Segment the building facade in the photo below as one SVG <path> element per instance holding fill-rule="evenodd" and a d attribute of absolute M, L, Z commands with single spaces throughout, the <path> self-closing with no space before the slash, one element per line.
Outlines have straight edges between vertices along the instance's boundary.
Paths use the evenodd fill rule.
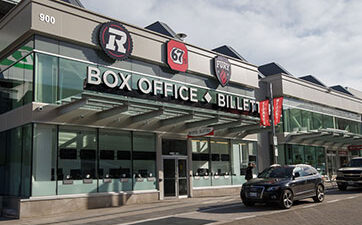
<path fill-rule="evenodd" d="M 362 100 L 356 89 L 354 94 L 340 86 L 328 87 L 311 75 L 300 77 L 295 77 L 282 67 L 275 63 L 271 63 L 258 67 L 262 75 L 260 86 L 260 98 L 270 97 L 270 91 L 266 91 L 271 84 L 273 97 L 279 97 L 283 96 L 283 107 L 282 122 L 276 129 L 277 144 L 278 151 L 277 156 L 279 164 L 292 164 L 305 163 L 314 166 L 321 174 L 332 178 L 336 175 L 337 169 L 347 163 L 352 157 L 361 156 L 362 134 Z M 262 148 L 271 148 L 272 144 L 272 132 L 261 132 Z"/>
<path fill-rule="evenodd" d="M 269 157 L 264 157 L 258 145 L 259 122 L 258 107 L 255 92 L 258 87 L 258 68 L 242 59 L 190 45 L 177 38 L 115 20 L 60 1 L 23 0 L 0 21 L 0 178 L 0 208 L 3 213 L 19 216 L 42 215 L 84 209 L 154 201 L 170 197 L 194 197 L 238 193 L 243 182 L 247 163 L 255 161 L 260 169 L 268 165 Z"/>

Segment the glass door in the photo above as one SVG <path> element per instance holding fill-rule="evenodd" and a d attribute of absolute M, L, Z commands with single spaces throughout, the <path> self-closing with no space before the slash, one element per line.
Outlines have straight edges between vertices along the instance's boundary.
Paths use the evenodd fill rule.
<path fill-rule="evenodd" d="M 176 195 L 176 163 L 175 159 L 165 159 L 163 160 L 164 174 L 164 196 L 167 197 L 175 197 Z"/>
<path fill-rule="evenodd" d="M 164 181 L 164 196 L 167 197 L 174 197 L 187 196 L 188 194 L 188 189 L 187 166 L 187 159 L 183 157 L 179 157 L 173 156 L 172 157 L 168 156 L 163 159 Z"/>
<path fill-rule="evenodd" d="M 178 168 L 178 195 L 181 196 L 187 196 L 188 185 L 187 172 L 187 163 L 186 159 L 179 159 L 177 160 Z"/>

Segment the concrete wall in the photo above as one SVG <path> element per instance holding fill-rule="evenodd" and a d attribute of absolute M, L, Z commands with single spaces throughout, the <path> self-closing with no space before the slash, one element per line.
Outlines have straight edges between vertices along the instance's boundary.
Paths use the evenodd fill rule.
<path fill-rule="evenodd" d="M 300 99 L 306 101 L 312 102 L 330 107 L 361 114 L 362 112 L 362 100 L 358 98 L 333 90 L 312 83 L 298 78 L 281 74 L 270 76 L 263 79 L 265 81 L 273 83 L 273 94 L 275 97 L 280 96 L 289 96 Z"/>
<path fill-rule="evenodd" d="M 233 187 L 229 186 L 231 187 L 223 187 L 217 188 L 217 187 L 201 189 L 197 188 L 192 190 L 193 194 L 192 197 L 203 197 L 222 196 L 236 196 L 240 195 L 241 186 L 237 186 Z"/>
<path fill-rule="evenodd" d="M 80 211 L 89 209 L 111 207 L 132 204 L 136 204 L 149 203 L 158 201 L 159 197 L 159 192 L 151 192 L 149 193 L 137 193 L 103 194 L 96 194 L 87 196 L 79 197 L 75 197 L 57 196 L 60 198 L 44 199 L 29 199 L 20 201 L 20 218 L 29 217 L 42 216 L 46 216 L 65 213 L 70 212 Z"/>

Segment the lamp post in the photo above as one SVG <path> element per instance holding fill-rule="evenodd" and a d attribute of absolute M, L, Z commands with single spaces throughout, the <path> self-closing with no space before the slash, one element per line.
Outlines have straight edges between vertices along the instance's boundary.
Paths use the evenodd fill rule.
<path fill-rule="evenodd" d="M 273 163 L 276 164 L 278 162 L 277 157 L 278 157 L 277 140 L 275 128 L 274 119 L 274 110 L 273 93 L 272 89 L 273 87 L 272 83 L 270 81 L 269 85 L 270 89 L 270 95 L 271 109 L 271 113 L 272 131 L 272 147 Z"/>

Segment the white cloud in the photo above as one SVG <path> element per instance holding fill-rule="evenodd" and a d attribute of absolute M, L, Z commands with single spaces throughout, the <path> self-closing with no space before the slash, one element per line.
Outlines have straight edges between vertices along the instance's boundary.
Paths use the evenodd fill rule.
<path fill-rule="evenodd" d="M 210 0 L 187 0 L 179 1 L 171 0 L 167 1 L 157 0 L 134 0 L 130 1 L 110 0 L 105 1 L 87 0 L 81 2 L 90 10 L 142 27 L 146 26 L 158 20 L 167 23 L 174 31 L 188 34 L 186 41 L 207 49 L 211 49 L 226 44 L 231 46 L 235 49 L 244 57 L 253 64 L 260 65 L 274 61 L 280 64 L 296 76 L 311 74 L 318 78 L 327 85 L 331 86 L 338 84 L 351 87 L 362 91 L 362 31 L 361 27 L 362 15 L 362 1 L 342 0 L 331 1 L 327 0 L 230 0 L 226 1 Z"/>

